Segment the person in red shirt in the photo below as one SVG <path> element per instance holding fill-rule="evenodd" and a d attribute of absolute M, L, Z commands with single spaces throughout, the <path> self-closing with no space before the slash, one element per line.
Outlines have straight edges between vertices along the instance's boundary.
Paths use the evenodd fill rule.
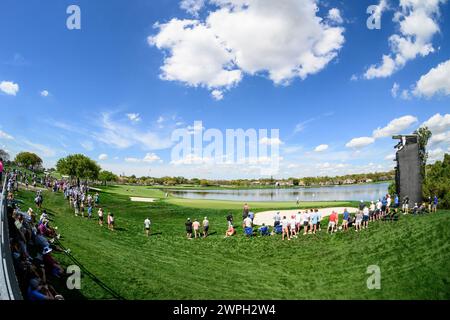
<path fill-rule="evenodd" d="M 329 217 L 329 222 L 327 232 L 333 233 L 334 232 L 336 227 L 337 227 L 337 214 L 334 210 Z"/>

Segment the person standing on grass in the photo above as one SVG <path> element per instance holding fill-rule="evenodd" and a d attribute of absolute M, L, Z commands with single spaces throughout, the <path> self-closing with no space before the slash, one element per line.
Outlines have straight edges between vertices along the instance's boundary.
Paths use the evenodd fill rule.
<path fill-rule="evenodd" d="M 356 215 L 355 228 L 356 232 L 361 231 L 361 226 L 363 218 L 363 213 L 360 211 L 358 211 Z"/>
<path fill-rule="evenodd" d="M 306 209 L 302 216 L 302 219 L 304 231 L 303 235 L 306 235 L 308 231 L 309 221 L 309 217 L 308 212 Z"/>
<path fill-rule="evenodd" d="M 329 231 L 331 235 L 334 231 L 336 227 L 337 214 L 334 210 L 329 217 L 329 222 L 327 230 L 327 234 Z"/>
<path fill-rule="evenodd" d="M 321 227 L 322 215 L 318 209 L 315 210 L 318 217 L 317 226 L 317 230 L 320 231 L 321 231 Z"/>
<path fill-rule="evenodd" d="M 205 218 L 204 216 L 204 219 L 202 223 L 203 231 L 203 236 L 205 239 L 208 235 L 209 227 L 209 221 L 206 216 Z"/>
<path fill-rule="evenodd" d="M 93 210 L 92 205 L 89 205 L 88 210 L 88 219 L 91 219 L 92 217 L 92 212 Z"/>
<path fill-rule="evenodd" d="M 151 222 L 149 218 L 146 218 L 144 221 L 144 225 L 146 236 L 149 237 L 150 235 L 150 230 Z"/>
<path fill-rule="evenodd" d="M 347 209 L 345 207 L 343 214 L 343 219 L 342 226 L 344 231 L 347 231 L 348 229 L 348 227 L 350 215 Z"/>
<path fill-rule="evenodd" d="M 274 215 L 273 220 L 274 218 L 274 227 L 275 227 L 281 223 L 281 219 L 280 212 L 278 212 Z"/>
<path fill-rule="evenodd" d="M 80 201 L 80 207 L 81 215 L 84 219 L 84 214 L 85 210 L 84 203 L 83 201 Z"/>
<path fill-rule="evenodd" d="M 115 225 L 114 217 L 113 213 L 109 212 L 108 215 L 107 219 L 108 227 L 111 231 L 114 231 L 114 223 Z"/>
<path fill-rule="evenodd" d="M 192 227 L 193 225 L 190 219 L 191 218 L 188 218 L 185 224 L 186 230 L 187 239 L 192 239 Z"/>
<path fill-rule="evenodd" d="M 370 221 L 372 221 L 372 223 L 375 219 L 375 213 L 376 207 L 373 200 L 372 202 L 371 200 L 371 203 L 369 209 L 369 213 Z"/>
<path fill-rule="evenodd" d="M 403 199 L 403 208 L 402 206 L 403 212 L 404 214 L 408 214 L 409 208 L 409 197 L 406 195 Z"/>
<path fill-rule="evenodd" d="M 432 210 L 432 212 L 437 212 L 438 200 L 438 199 L 437 195 L 434 195 Z"/>
<path fill-rule="evenodd" d="M 293 237 L 297 238 L 296 223 L 296 216 L 294 213 L 291 217 L 290 224 L 290 231 L 291 237 Z"/>
<path fill-rule="evenodd" d="M 363 210 L 363 224 L 362 228 L 366 229 L 368 228 L 369 218 L 370 214 L 369 209 L 366 205 Z"/>
<path fill-rule="evenodd" d="M 399 198 L 397 194 L 395 194 L 394 201 L 394 206 L 396 213 L 397 213 L 399 206 Z"/>
<path fill-rule="evenodd" d="M 75 214 L 75 216 L 78 216 L 79 211 L 78 202 L 75 198 L 75 200 L 73 202 Z"/>
<path fill-rule="evenodd" d="M 376 209 L 375 220 L 379 220 L 381 215 L 382 205 L 381 199 L 378 199 L 377 203 L 376 204 Z"/>
<path fill-rule="evenodd" d="M 381 203 L 382 201 L 381 216 L 383 217 L 385 216 L 387 209 L 387 202 L 388 204 L 387 197 L 385 196 L 383 197 Z"/>
<path fill-rule="evenodd" d="M 104 212 L 102 208 L 100 207 L 98 211 L 98 221 L 100 226 L 103 226 L 104 216 Z"/>
<path fill-rule="evenodd" d="M 295 216 L 296 224 L 296 230 L 297 234 L 300 232 L 302 220 L 301 212 L 299 211 L 298 211 Z"/>
<path fill-rule="evenodd" d="M 317 230 L 317 225 L 319 217 L 317 210 L 314 210 L 314 211 L 311 216 L 311 232 L 314 234 L 316 234 Z"/>
<path fill-rule="evenodd" d="M 386 213 L 389 214 L 390 214 L 390 210 L 392 201 L 391 196 L 388 194 L 387 193 L 386 200 Z"/>
<path fill-rule="evenodd" d="M 98 207 L 99 203 L 99 195 L 97 192 L 94 197 L 95 206 Z"/>
<path fill-rule="evenodd" d="M 192 222 L 192 226 L 194 231 L 194 238 L 200 237 L 200 224 L 196 218 L 193 223 Z"/>
<path fill-rule="evenodd" d="M 286 218 L 286 216 L 283 216 L 283 218 L 281 222 L 282 226 L 282 240 L 284 240 L 286 236 L 288 240 L 290 240 L 289 227 L 289 222 Z"/>
<path fill-rule="evenodd" d="M 247 219 L 247 217 L 249 213 L 249 207 L 247 203 L 245 203 L 243 209 L 243 221 L 246 217 Z"/>

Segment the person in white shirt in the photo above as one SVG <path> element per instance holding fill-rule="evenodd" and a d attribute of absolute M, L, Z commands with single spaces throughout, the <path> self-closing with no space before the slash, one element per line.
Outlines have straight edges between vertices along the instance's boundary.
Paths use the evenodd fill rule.
<path fill-rule="evenodd" d="M 296 221 L 296 231 L 297 233 L 300 232 L 302 221 L 302 217 L 300 212 L 297 212 L 296 215 L 295 219 Z"/>
<path fill-rule="evenodd" d="M 308 211 L 305 211 L 303 215 L 302 214 L 303 222 L 304 231 L 303 235 L 306 235 L 308 231 L 309 221 L 309 216 Z"/>
<path fill-rule="evenodd" d="M 278 211 L 274 216 L 274 227 L 275 227 L 280 224 L 281 218 L 280 214 Z"/>
<path fill-rule="evenodd" d="M 363 210 L 363 220 L 362 227 L 363 229 L 367 229 L 368 228 L 369 216 L 370 214 L 369 209 L 366 205 Z"/>
<path fill-rule="evenodd" d="M 148 238 L 150 234 L 150 230 L 151 222 L 149 218 L 147 218 L 144 220 L 144 224 L 145 232 L 147 236 Z"/>
<path fill-rule="evenodd" d="M 376 204 L 376 210 L 375 219 L 378 220 L 380 219 L 382 207 L 382 203 L 380 199 L 379 199 Z"/>
<path fill-rule="evenodd" d="M 208 235 L 209 225 L 209 221 L 206 216 L 202 222 L 203 232 L 203 236 L 205 239 Z"/>
<path fill-rule="evenodd" d="M 386 213 L 389 214 L 390 212 L 390 208 L 392 200 L 390 196 L 391 195 L 387 195 L 387 197 L 386 202 L 387 200 L 386 209 Z"/>
<path fill-rule="evenodd" d="M 290 225 L 290 231 L 291 237 L 297 237 L 296 224 L 296 216 L 295 214 L 291 216 Z"/>
<path fill-rule="evenodd" d="M 369 211 L 370 221 L 374 221 L 375 212 L 376 208 L 376 204 L 375 206 L 374 201 L 371 201 L 370 208 L 369 207 L 370 213 Z"/>
<path fill-rule="evenodd" d="M 287 235 L 287 239 L 290 240 L 289 227 L 289 222 L 286 218 L 286 216 L 284 216 L 281 222 L 282 226 L 282 240 L 284 240 Z"/>
<path fill-rule="evenodd" d="M 243 221 L 243 225 L 245 233 L 247 236 L 251 236 L 252 234 L 252 222 L 251 218 L 247 216 Z"/>

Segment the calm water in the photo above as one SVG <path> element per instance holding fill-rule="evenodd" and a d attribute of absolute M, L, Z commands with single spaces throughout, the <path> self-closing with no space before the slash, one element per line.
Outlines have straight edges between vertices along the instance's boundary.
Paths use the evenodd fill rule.
<path fill-rule="evenodd" d="M 272 189 L 225 190 L 170 190 L 172 194 L 179 197 L 193 199 L 204 199 L 225 200 L 240 201 L 244 202 L 249 201 L 296 201 L 298 196 L 299 201 L 321 201 L 344 200 L 350 200 L 357 201 L 361 200 L 368 201 L 380 198 L 387 193 L 389 183 L 381 183 L 377 184 L 368 184 L 340 186 L 330 186 L 306 188 Z"/>

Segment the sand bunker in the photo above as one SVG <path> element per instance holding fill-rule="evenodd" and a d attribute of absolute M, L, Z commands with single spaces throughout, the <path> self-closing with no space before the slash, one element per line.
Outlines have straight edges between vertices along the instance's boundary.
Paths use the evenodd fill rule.
<path fill-rule="evenodd" d="M 288 218 L 300 211 L 301 212 L 305 212 L 304 208 L 300 210 L 297 209 L 293 210 L 276 210 L 260 212 L 255 214 L 254 223 L 256 225 L 261 225 L 264 223 L 271 226 L 273 225 L 274 219 L 273 218 L 276 213 L 279 212 L 282 219 L 284 215 Z M 357 212 L 358 210 L 357 208 L 345 207 L 333 207 L 329 208 L 318 209 L 322 216 L 322 218 L 331 215 L 332 211 L 336 211 L 338 214 L 342 214 L 345 208 L 347 208 L 348 212 L 353 213 Z"/>
<path fill-rule="evenodd" d="M 158 200 L 154 198 L 150 198 L 136 197 L 130 197 L 130 200 L 134 202 L 154 202 Z"/>

